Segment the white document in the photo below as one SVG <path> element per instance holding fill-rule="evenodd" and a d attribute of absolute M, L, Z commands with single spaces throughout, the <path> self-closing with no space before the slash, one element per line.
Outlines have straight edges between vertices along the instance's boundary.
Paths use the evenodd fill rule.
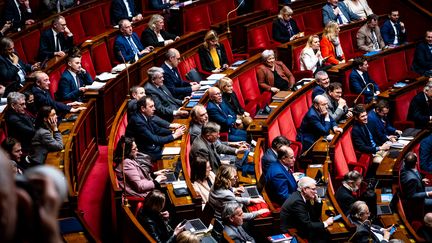
<path fill-rule="evenodd" d="M 219 80 L 226 76 L 226 74 L 213 74 L 209 76 L 205 79 L 210 80 Z"/>
<path fill-rule="evenodd" d="M 181 150 L 181 147 L 164 147 L 162 153 L 162 155 L 179 155 Z"/>
<path fill-rule="evenodd" d="M 117 75 L 118 74 L 107 73 L 109 72 L 104 72 L 102 73 L 98 75 L 97 75 L 95 79 L 101 81 L 106 81 L 112 79 L 114 79 Z"/>
<path fill-rule="evenodd" d="M 213 85 L 218 81 L 216 80 L 203 80 L 199 82 L 201 83 L 199 84 L 204 85 Z"/>
<path fill-rule="evenodd" d="M 90 90 L 98 90 L 104 86 L 107 83 L 103 82 L 94 81 L 91 85 L 87 85 L 84 87 Z"/>
<path fill-rule="evenodd" d="M 125 68 L 130 66 L 131 64 L 126 63 L 126 66 L 124 63 L 120 63 L 122 64 L 119 64 L 116 66 L 112 68 L 111 72 L 113 73 L 117 73 L 123 71 Z"/>

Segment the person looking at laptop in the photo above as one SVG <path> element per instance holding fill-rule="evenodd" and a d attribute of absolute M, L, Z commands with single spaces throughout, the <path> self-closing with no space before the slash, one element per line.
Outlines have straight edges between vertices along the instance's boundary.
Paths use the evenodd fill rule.
<path fill-rule="evenodd" d="M 243 223 L 243 213 L 241 204 L 234 202 L 226 203 L 222 212 L 222 218 L 224 226 L 224 232 L 235 242 L 246 242 L 255 243 L 255 239 L 248 234 L 242 227 Z"/>

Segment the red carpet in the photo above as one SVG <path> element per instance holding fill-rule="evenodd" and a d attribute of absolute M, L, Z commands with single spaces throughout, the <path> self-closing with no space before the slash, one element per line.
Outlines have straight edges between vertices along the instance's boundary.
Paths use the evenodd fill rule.
<path fill-rule="evenodd" d="M 78 198 L 78 209 L 84 213 L 84 219 L 97 239 L 101 239 L 104 243 L 106 238 L 109 242 L 110 234 L 109 236 L 111 221 L 110 208 L 109 199 L 109 177 L 107 163 L 107 146 L 99 146 L 99 155 L 92 170 L 90 171 L 86 181 L 82 188 Z"/>

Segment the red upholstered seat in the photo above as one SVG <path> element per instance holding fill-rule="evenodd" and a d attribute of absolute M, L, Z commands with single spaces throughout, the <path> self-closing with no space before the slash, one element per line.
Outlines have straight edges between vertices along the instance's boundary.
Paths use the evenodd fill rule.
<path fill-rule="evenodd" d="M 388 80 L 389 84 L 393 84 L 406 78 L 408 73 L 408 68 L 406 64 L 405 56 L 405 52 L 404 51 L 400 51 L 384 57 L 384 58 Z"/>
<path fill-rule="evenodd" d="M 380 58 L 379 58 L 369 62 L 369 65 L 368 72 L 370 76 L 377 84 L 381 91 L 382 90 L 387 90 L 391 85 L 387 80 L 386 72 L 382 71 L 385 70 L 385 66 L 384 59 Z"/>
<path fill-rule="evenodd" d="M 268 23 L 261 25 L 255 26 L 247 29 L 247 44 L 248 52 L 250 55 L 255 54 L 265 49 L 275 49 L 277 45 L 281 44 L 271 39 L 272 33 L 271 29 L 272 27 L 272 22 L 268 22 Z"/>
<path fill-rule="evenodd" d="M 110 58 L 105 42 L 100 42 L 102 43 L 92 45 L 91 50 L 91 54 L 95 70 L 96 73 L 99 74 L 105 72 L 110 72 L 112 68 L 111 61 L 110 63 Z"/>
<path fill-rule="evenodd" d="M 345 58 L 346 60 L 359 56 L 360 56 L 365 52 L 359 51 L 357 51 L 356 43 L 356 39 L 352 36 L 358 31 L 358 27 L 355 28 L 343 31 L 340 32 L 339 36 L 341 45 L 344 52 Z"/>
<path fill-rule="evenodd" d="M 142 33 L 148 26 L 148 24 L 146 23 L 145 23 L 138 25 L 134 26 L 133 31 L 136 32 L 140 39 L 142 34 Z"/>
<path fill-rule="evenodd" d="M 101 9 L 103 16 L 104 23 L 105 29 L 107 29 L 112 28 L 111 17 L 110 15 L 111 1 L 104 1 L 101 5 Z"/>
<path fill-rule="evenodd" d="M 37 28 L 36 30 L 30 32 L 22 36 L 21 37 L 20 39 L 23 51 L 24 51 L 27 62 L 31 63 L 35 63 L 36 61 L 39 49 L 40 39 L 40 32 Z"/>
<path fill-rule="evenodd" d="M 394 126 L 399 129 L 404 129 L 410 127 L 414 127 L 414 123 L 411 121 L 407 121 L 408 110 L 409 108 L 410 102 L 415 95 L 417 94 L 417 90 L 413 89 L 413 90 L 407 92 L 399 95 L 395 98 L 394 105 L 393 115 L 394 119 Z"/>
<path fill-rule="evenodd" d="M 257 81 L 256 76 L 255 68 L 251 68 L 240 75 L 238 77 L 243 98 L 244 98 L 246 104 L 253 101 L 259 101 L 260 96 L 260 92 Z"/>
<path fill-rule="evenodd" d="M 105 32 L 106 28 L 104 20 L 104 18 L 102 10 L 102 5 L 99 5 L 92 7 L 85 10 L 81 12 L 81 14 L 80 18 L 84 21 L 82 24 L 86 36 L 91 37 L 96 36 L 104 32 Z"/>
<path fill-rule="evenodd" d="M 296 141 L 297 131 L 292 115 L 292 106 L 288 107 L 281 112 L 281 114 L 279 114 L 277 118 L 279 125 L 280 135 L 282 135 L 289 139 L 291 141 Z"/>
<path fill-rule="evenodd" d="M 270 14 L 274 14 L 278 13 L 279 8 L 277 0 L 268 0 L 264 1 L 255 1 L 253 2 L 254 10 L 255 11 L 261 10 L 270 11 Z"/>
<path fill-rule="evenodd" d="M 16 41 L 14 41 L 14 48 L 20 59 L 25 63 L 27 63 L 27 58 L 24 51 L 20 40 Z"/>
<path fill-rule="evenodd" d="M 107 39 L 107 43 L 109 52 L 108 52 L 110 60 L 111 60 L 111 65 L 114 66 L 115 66 L 120 63 L 119 62 L 116 58 L 114 52 L 114 45 L 116 38 L 116 36 L 112 36 Z"/>
<path fill-rule="evenodd" d="M 274 138 L 280 135 L 281 135 L 279 125 L 278 119 L 275 119 L 274 121 L 269 124 L 268 125 L 268 133 L 267 137 L 268 147 L 271 147 L 271 144 Z"/>
<path fill-rule="evenodd" d="M 59 82 L 62 74 L 66 67 L 66 65 L 65 64 L 60 67 L 56 69 L 49 73 L 49 77 L 50 81 L 49 89 L 50 93 L 53 98 L 55 97 L 54 95 L 55 93 L 58 89 Z"/>
<path fill-rule="evenodd" d="M 334 174 L 333 173 L 334 178 L 338 181 L 342 180 L 344 176 L 349 170 L 348 166 L 346 162 L 344 154 L 341 143 L 337 143 L 335 147 L 335 151 L 333 165 L 334 166 L 333 170 Z"/>
<path fill-rule="evenodd" d="M 209 29 L 211 23 L 209 11 L 207 5 L 197 5 L 196 7 L 188 8 L 188 9 L 184 11 L 184 21 L 183 19 L 184 26 L 183 24 L 184 33 L 188 33 L 190 32 L 197 31 L 205 29 Z"/>
<path fill-rule="evenodd" d="M 290 106 L 291 108 L 291 112 L 295 126 L 295 128 L 299 128 L 303 119 L 309 108 L 308 103 L 306 96 L 303 95 L 303 96 L 298 97 L 295 101 L 294 100 Z"/>
<path fill-rule="evenodd" d="M 114 134 L 115 138 L 114 141 L 114 143 L 116 146 L 121 136 L 123 136 L 125 133 L 128 122 L 127 115 L 127 113 L 125 112 L 119 123 L 116 133 Z"/>
<path fill-rule="evenodd" d="M 303 19 L 305 28 L 300 28 L 300 30 L 305 32 L 306 35 L 322 31 L 323 27 L 322 18 L 322 12 L 321 8 L 318 8 L 313 10 L 302 13 L 303 17 L 301 18 Z"/>
<path fill-rule="evenodd" d="M 193 55 L 186 58 L 183 58 L 181 62 L 179 64 L 178 68 L 180 75 L 183 80 L 186 80 L 186 75 L 191 69 L 195 68 L 201 72 L 201 68 L 200 65 L 198 66 L 196 61 L 198 60 L 199 62 L 199 57 L 198 53 L 193 54 Z"/>
<path fill-rule="evenodd" d="M 302 44 L 304 45 L 297 46 L 293 48 L 292 53 L 292 65 L 293 63 L 292 71 L 299 71 L 301 66 L 300 61 L 300 56 L 302 51 L 306 44 Z"/>
<path fill-rule="evenodd" d="M 65 16 L 65 19 L 68 27 L 73 34 L 74 35 L 73 39 L 75 45 L 78 45 L 84 42 L 88 37 L 84 30 L 83 26 L 88 24 L 86 22 L 82 22 L 81 19 L 80 12 L 76 11 L 78 12 L 75 12 L 70 15 Z"/>
<path fill-rule="evenodd" d="M 96 74 L 92 60 L 90 56 L 90 55 L 89 51 L 85 51 L 82 53 L 82 57 L 81 62 L 83 68 L 91 75 L 92 79 L 94 79 L 96 75 Z"/>
<path fill-rule="evenodd" d="M 211 23 L 214 24 L 226 21 L 228 12 L 232 10 L 236 7 L 233 0 L 216 0 L 218 1 L 214 1 L 209 4 L 209 10 L 211 19 Z M 232 18 L 237 16 L 236 11 L 235 11 L 230 14 L 229 18 Z"/>

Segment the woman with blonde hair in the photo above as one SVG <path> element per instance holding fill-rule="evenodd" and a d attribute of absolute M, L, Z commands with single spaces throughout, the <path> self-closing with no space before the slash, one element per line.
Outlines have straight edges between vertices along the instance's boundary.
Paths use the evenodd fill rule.
<path fill-rule="evenodd" d="M 202 69 L 207 72 L 218 73 L 223 71 L 229 67 L 225 48 L 223 44 L 219 43 L 219 39 L 217 33 L 213 30 L 209 30 L 206 34 L 204 38 L 204 44 L 200 47 L 198 51 L 200 59 Z"/>
<path fill-rule="evenodd" d="M 322 56 L 327 57 L 328 57 L 327 61 L 328 63 L 336 65 L 341 63 L 345 63 L 345 58 L 340 41 L 339 37 L 339 33 L 340 29 L 337 23 L 332 21 L 331 21 L 325 26 L 320 44 Z"/>
<path fill-rule="evenodd" d="M 277 93 L 281 90 L 286 91 L 292 88 L 295 82 L 295 79 L 293 75 L 283 62 L 276 60 L 275 54 L 273 50 L 264 50 L 261 55 L 262 64 L 258 66 L 257 71 L 257 78 L 259 86 L 262 91 L 269 91 L 273 93 Z"/>
<path fill-rule="evenodd" d="M 229 106 L 237 115 L 237 119 L 241 119 L 243 123 L 243 127 L 248 127 L 250 123 L 251 124 L 253 120 L 248 112 L 245 111 L 241 106 L 236 94 L 233 90 L 233 81 L 229 77 L 225 77 L 221 79 L 220 79 L 217 85 L 222 92 L 222 97 L 224 102 L 229 105 Z"/>
<path fill-rule="evenodd" d="M 304 36 L 304 34 L 299 30 L 297 25 L 295 21 L 292 17 L 293 13 L 293 10 L 288 6 L 284 6 L 280 11 L 278 17 L 278 18 L 273 21 L 272 30 L 272 35 L 273 39 L 279 42 L 284 43 Z"/>
<path fill-rule="evenodd" d="M 141 36 L 141 41 L 144 46 L 147 46 L 162 47 L 172 43 L 177 40 L 181 38 L 164 30 L 164 17 L 158 14 L 153 14 L 148 23 L 148 27 L 144 30 Z"/>
<path fill-rule="evenodd" d="M 323 65 L 324 65 L 325 61 L 328 58 L 323 58 L 323 57 L 320 50 L 320 39 L 318 35 L 311 35 L 309 37 L 305 47 L 302 51 L 300 55 L 300 68 L 303 72 L 305 70 L 309 70 L 315 73 L 320 70 Z"/>

